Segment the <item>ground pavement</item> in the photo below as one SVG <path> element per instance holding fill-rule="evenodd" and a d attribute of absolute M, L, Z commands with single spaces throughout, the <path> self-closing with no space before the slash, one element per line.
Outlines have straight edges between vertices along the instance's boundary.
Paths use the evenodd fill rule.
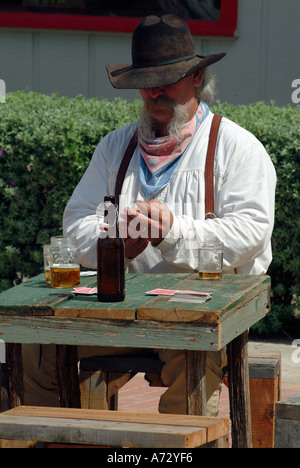
<path fill-rule="evenodd" d="M 268 341 L 259 341 L 254 339 L 250 339 L 249 344 L 249 353 L 281 353 L 282 365 L 282 389 L 281 394 L 283 399 L 287 398 L 296 394 L 300 394 L 300 348 L 296 348 L 300 343 L 300 336 L 298 340 L 287 339 L 283 341 L 274 340 Z M 161 395 L 166 389 L 162 388 L 151 388 L 145 380 L 143 374 L 138 374 L 119 391 L 119 411 L 125 411 L 142 412 L 157 413 L 159 399 Z M 220 401 L 219 410 L 219 415 L 225 417 L 229 417 L 229 408 L 228 391 L 227 387 L 223 384 Z"/>

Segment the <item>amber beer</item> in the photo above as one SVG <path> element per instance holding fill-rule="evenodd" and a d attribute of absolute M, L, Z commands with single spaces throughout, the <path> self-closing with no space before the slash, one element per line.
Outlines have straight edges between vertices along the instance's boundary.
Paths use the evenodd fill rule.
<path fill-rule="evenodd" d="M 222 272 L 200 272 L 199 270 L 199 278 L 202 279 L 221 279 L 222 277 Z"/>
<path fill-rule="evenodd" d="M 79 254 L 76 237 L 70 236 L 71 237 L 63 236 L 55 236 L 51 238 L 50 253 L 50 274 L 51 278 L 50 283 L 52 288 L 67 288 L 76 286 L 80 284 L 80 271 Z"/>
<path fill-rule="evenodd" d="M 50 267 L 46 267 L 45 270 L 45 279 L 47 283 L 50 283 L 51 282 L 51 278 Z"/>
<path fill-rule="evenodd" d="M 49 246 L 48 244 L 43 246 L 44 265 L 45 277 L 46 282 L 49 283 L 50 283 L 50 244 Z"/>
<path fill-rule="evenodd" d="M 55 266 L 51 267 L 50 271 L 51 273 L 51 286 L 54 288 L 65 288 L 78 286 L 80 283 L 80 267 L 74 266 L 67 267 L 64 265 L 63 267 Z"/>
<path fill-rule="evenodd" d="M 199 250 L 199 258 L 198 271 L 200 279 L 213 280 L 222 278 L 223 258 L 223 243 L 221 242 L 209 243 L 207 242 L 202 244 L 201 248 Z"/>

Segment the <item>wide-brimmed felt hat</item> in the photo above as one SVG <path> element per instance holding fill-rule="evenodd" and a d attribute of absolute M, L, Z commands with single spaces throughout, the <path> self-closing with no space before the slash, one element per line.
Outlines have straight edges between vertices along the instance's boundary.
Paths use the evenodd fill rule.
<path fill-rule="evenodd" d="M 132 37 L 132 64 L 122 65 L 106 65 L 111 84 L 116 88 L 121 89 L 142 89 L 170 85 L 197 71 L 202 69 L 222 59 L 227 53 L 212 54 L 207 56 L 197 55 L 192 37 L 187 23 L 183 20 L 171 14 L 166 14 L 159 18 L 153 15 L 143 18 L 135 30 Z"/>

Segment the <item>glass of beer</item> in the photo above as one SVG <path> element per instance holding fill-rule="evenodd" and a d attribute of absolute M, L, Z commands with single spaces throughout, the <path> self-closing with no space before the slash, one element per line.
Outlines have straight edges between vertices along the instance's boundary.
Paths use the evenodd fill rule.
<path fill-rule="evenodd" d="M 44 245 L 43 248 L 44 264 L 45 278 L 46 282 L 50 284 L 50 245 Z"/>
<path fill-rule="evenodd" d="M 211 243 L 205 243 L 200 247 L 199 252 L 199 257 L 198 270 L 200 279 L 222 279 L 223 259 L 223 250 L 224 244 L 221 242 Z"/>
<path fill-rule="evenodd" d="M 80 283 L 80 271 L 79 254 L 77 246 L 77 241 L 75 237 L 56 236 L 51 238 L 50 253 L 50 283 L 52 288 L 66 288 L 78 286 Z"/>

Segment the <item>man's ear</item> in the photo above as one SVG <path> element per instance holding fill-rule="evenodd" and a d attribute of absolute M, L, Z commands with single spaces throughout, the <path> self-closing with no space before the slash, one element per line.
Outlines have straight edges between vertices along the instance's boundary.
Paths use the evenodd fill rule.
<path fill-rule="evenodd" d="M 203 73 L 203 70 L 198 70 L 198 71 L 194 73 L 194 83 L 195 87 L 199 87 L 201 85 Z"/>

